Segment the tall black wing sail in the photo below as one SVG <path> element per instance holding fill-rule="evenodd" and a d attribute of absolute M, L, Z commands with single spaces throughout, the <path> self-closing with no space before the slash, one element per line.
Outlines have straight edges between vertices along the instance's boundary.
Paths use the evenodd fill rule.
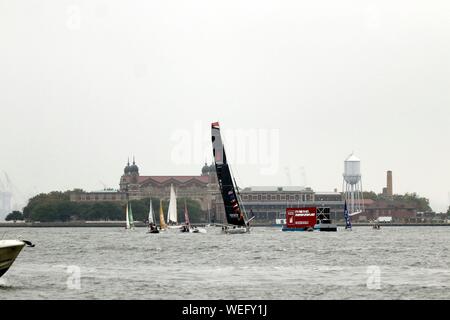
<path fill-rule="evenodd" d="M 214 158 L 216 171 L 225 209 L 226 216 L 228 224 L 242 226 L 246 225 L 244 212 L 241 208 L 235 189 L 230 171 L 226 158 L 225 151 L 220 133 L 219 123 L 217 122 L 212 123 L 212 141 Z"/>

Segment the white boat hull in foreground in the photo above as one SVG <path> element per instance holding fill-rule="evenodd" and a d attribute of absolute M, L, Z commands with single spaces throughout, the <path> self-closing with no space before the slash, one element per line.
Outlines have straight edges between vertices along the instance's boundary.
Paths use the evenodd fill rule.
<path fill-rule="evenodd" d="M 6 273 L 13 263 L 23 248 L 26 244 L 25 242 L 18 240 L 0 240 L 0 277 L 5 273 Z"/>

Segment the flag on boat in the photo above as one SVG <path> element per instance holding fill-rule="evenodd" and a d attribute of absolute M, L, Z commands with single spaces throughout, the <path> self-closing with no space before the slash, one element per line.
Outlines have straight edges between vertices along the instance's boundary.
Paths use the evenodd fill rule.
<path fill-rule="evenodd" d="M 344 216 L 346 224 L 345 228 L 347 229 L 351 229 L 352 227 L 349 214 L 347 206 L 347 203 L 345 199 L 344 212 Z"/>

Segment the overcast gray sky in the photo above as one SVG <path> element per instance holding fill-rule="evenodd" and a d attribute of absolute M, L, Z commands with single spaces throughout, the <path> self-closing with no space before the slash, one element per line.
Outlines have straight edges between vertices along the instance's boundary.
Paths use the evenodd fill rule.
<path fill-rule="evenodd" d="M 329 191 L 342 188 L 343 160 L 353 151 L 361 159 L 364 189 L 380 192 L 385 183 L 385 170 L 393 170 L 395 193 L 416 192 L 431 199 L 434 210 L 446 210 L 449 204 L 450 176 L 449 120 L 450 110 L 450 1 L 342 0 L 288 1 L 272 0 L 122 1 L 0 0 L 0 170 L 6 171 L 22 194 L 79 187 L 89 190 L 116 187 L 128 156 L 135 155 L 142 175 L 198 174 L 211 147 L 208 139 L 211 121 L 218 121 L 229 134 L 258 132 L 258 148 L 270 147 L 270 171 L 259 149 L 256 161 L 249 155 L 237 162 L 238 152 L 229 151 L 239 185 L 301 185 L 306 183 L 316 190 Z M 181 146 L 191 150 L 191 155 L 179 160 Z M 287 178 L 286 167 L 290 168 L 291 179 Z"/>

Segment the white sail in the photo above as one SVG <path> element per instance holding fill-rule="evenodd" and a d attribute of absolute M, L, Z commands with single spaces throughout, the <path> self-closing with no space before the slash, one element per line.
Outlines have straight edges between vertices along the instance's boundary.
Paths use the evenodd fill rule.
<path fill-rule="evenodd" d="M 170 198 L 169 206 L 167 216 L 167 220 L 169 224 L 172 223 L 176 224 L 178 223 L 177 218 L 177 202 L 176 195 L 174 190 L 173 185 L 171 185 Z"/>
<path fill-rule="evenodd" d="M 126 229 L 130 229 L 131 228 L 129 220 L 129 205 L 127 202 L 126 209 Z"/>
<path fill-rule="evenodd" d="M 148 217 L 148 221 L 149 225 L 151 223 L 155 223 L 154 215 L 152 206 L 152 202 L 150 198 L 150 203 Z"/>

